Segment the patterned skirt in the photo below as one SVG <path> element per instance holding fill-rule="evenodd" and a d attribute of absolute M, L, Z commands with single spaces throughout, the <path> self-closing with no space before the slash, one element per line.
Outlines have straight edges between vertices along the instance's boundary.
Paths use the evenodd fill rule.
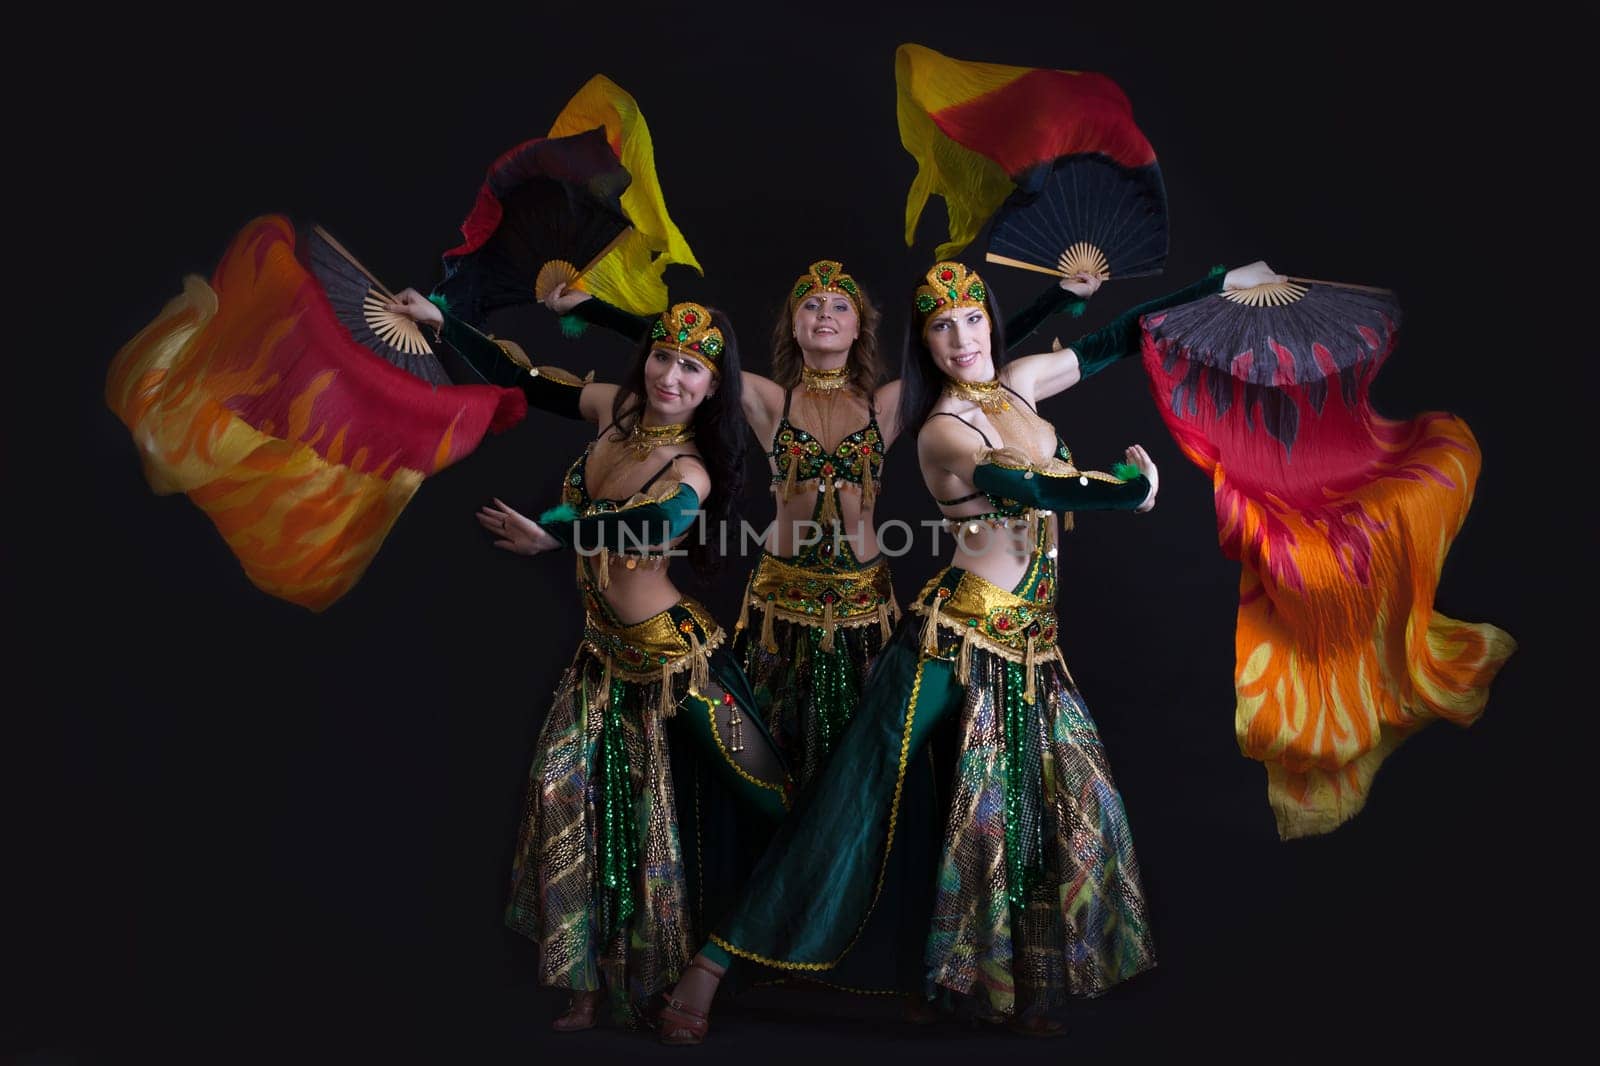
<path fill-rule="evenodd" d="M 749 584 L 732 652 L 752 684 L 759 708 L 800 789 L 808 785 L 826 764 L 855 713 L 871 666 L 889 639 L 897 614 L 888 564 L 881 559 L 858 565 L 847 559 L 811 566 L 763 552 Z"/>
<path fill-rule="evenodd" d="M 954 716 L 957 730 L 955 774 L 935 867 L 924 870 L 921 882 L 932 894 L 932 915 L 919 944 L 901 943 L 923 959 L 923 994 L 969 998 L 981 1013 L 1015 1016 L 1051 1010 L 1073 996 L 1093 996 L 1153 965 L 1154 954 L 1129 826 L 1095 726 L 1054 645 L 1053 582 L 1041 581 L 1024 597 L 952 568 L 930 581 L 914 609 L 924 617 L 904 619 L 882 656 L 838 753 L 774 840 L 734 909 L 711 937 L 729 953 L 784 970 L 826 977 L 876 925 L 925 902 L 883 897 L 883 885 L 896 857 L 922 829 L 902 807 L 908 776 L 935 725 Z"/>
<path fill-rule="evenodd" d="M 646 1006 L 677 981 L 697 946 L 705 890 L 729 879 L 735 851 L 750 856 L 785 812 L 792 788 L 754 711 L 754 699 L 730 655 L 716 649 L 723 635 L 697 603 L 686 600 L 644 622 L 627 627 L 588 615 L 584 643 L 561 679 L 538 736 L 513 865 L 506 923 L 539 944 L 539 983 L 580 991 L 607 989 L 616 1019 L 637 1025 Z M 735 840 L 727 818 L 702 818 L 702 806 L 745 809 L 761 840 Z M 721 834 L 702 831 L 715 824 Z"/>

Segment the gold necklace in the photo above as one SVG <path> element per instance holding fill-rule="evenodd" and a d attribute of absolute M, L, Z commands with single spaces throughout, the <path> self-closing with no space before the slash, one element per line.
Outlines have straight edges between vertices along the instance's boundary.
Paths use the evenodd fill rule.
<path fill-rule="evenodd" d="M 684 443 L 694 439 L 694 430 L 687 424 L 680 423 L 660 426 L 647 426 L 641 420 L 634 425 L 625 442 L 637 458 L 642 459 L 657 447 Z"/>
<path fill-rule="evenodd" d="M 816 369 L 802 364 L 801 372 L 802 380 L 807 389 L 813 392 L 831 392 L 842 388 L 849 383 L 849 369 L 846 365 L 835 369 Z"/>
<path fill-rule="evenodd" d="M 1006 397 L 998 378 L 983 382 L 966 382 L 946 377 L 944 391 L 948 395 L 975 403 L 987 413 L 996 413 L 1011 410 L 1011 405 Z"/>

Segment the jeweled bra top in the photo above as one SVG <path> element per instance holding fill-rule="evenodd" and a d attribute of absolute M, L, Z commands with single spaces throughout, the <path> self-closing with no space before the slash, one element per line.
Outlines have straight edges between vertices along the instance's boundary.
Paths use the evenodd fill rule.
<path fill-rule="evenodd" d="M 831 453 L 810 433 L 788 421 L 793 389 L 786 393 L 783 411 L 769 455 L 776 467 L 771 483 L 776 487 L 786 482 L 790 463 L 798 463 L 795 480 L 802 481 L 817 479 L 844 480 L 860 486 L 868 475 L 876 484 L 880 483 L 885 451 L 881 430 L 876 420 L 875 407 L 869 395 L 868 400 L 869 421 L 866 425 L 843 438 L 835 450 Z"/>

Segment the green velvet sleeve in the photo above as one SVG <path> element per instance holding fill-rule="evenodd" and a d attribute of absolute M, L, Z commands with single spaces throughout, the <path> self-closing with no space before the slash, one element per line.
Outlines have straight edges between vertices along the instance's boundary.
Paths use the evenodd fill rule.
<path fill-rule="evenodd" d="M 1221 291 L 1226 269 L 1215 266 L 1207 278 L 1177 291 L 1136 306 L 1119 316 L 1109 324 L 1082 337 L 1068 345 L 1079 357 L 1080 379 L 1086 379 L 1139 349 L 1140 319 L 1144 315 L 1193 301 Z"/>
<path fill-rule="evenodd" d="M 986 463 L 976 466 L 974 486 L 994 498 L 1010 499 L 1037 508 L 1062 511 L 1135 509 L 1144 501 L 1150 490 L 1149 481 L 1141 475 L 1107 480 L 1107 475 L 1087 474 L 1064 476 Z"/>
<path fill-rule="evenodd" d="M 652 318 L 638 316 L 595 297 L 591 297 L 575 306 L 572 310 L 561 316 L 560 323 L 563 333 L 569 337 L 580 336 L 590 324 L 611 330 L 634 341 L 642 341 L 649 332 L 652 322 Z"/>
<path fill-rule="evenodd" d="M 512 360 L 498 343 L 453 314 L 444 298 L 436 295 L 430 298 L 441 310 L 443 321 L 440 330 L 440 340 L 449 345 L 486 381 L 495 385 L 520 388 L 531 406 L 567 418 L 582 419 L 579 403 L 584 383 L 572 375 L 562 374 L 563 380 L 525 368 Z"/>
<path fill-rule="evenodd" d="M 1082 317 L 1087 305 L 1087 300 L 1062 288 L 1057 284 L 1053 284 L 1039 295 L 1030 305 L 1007 319 L 1004 330 L 1007 351 L 1013 351 L 1047 319 L 1061 313 L 1068 313 L 1074 318 Z"/>
<path fill-rule="evenodd" d="M 562 544 L 585 554 L 593 554 L 603 547 L 615 552 L 639 552 L 650 549 L 659 549 L 690 529 L 700 513 L 698 495 L 690 485 L 680 485 L 674 495 L 658 503 L 645 503 L 581 517 L 569 506 L 563 505 L 542 514 L 538 522 Z"/>

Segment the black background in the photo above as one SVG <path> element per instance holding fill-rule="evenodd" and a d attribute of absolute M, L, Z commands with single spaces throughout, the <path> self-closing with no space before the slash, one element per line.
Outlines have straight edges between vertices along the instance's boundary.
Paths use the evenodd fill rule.
<path fill-rule="evenodd" d="M 18 234 L 12 322 L 33 335 L 14 367 L 5 569 L 18 743 L 9 745 L 8 1043 L 42 1061 L 432 1058 L 490 1063 L 552 1054 L 665 1055 L 639 1034 L 551 1035 L 558 996 L 533 984 L 533 950 L 498 924 L 524 776 L 547 695 L 574 647 L 579 610 L 566 560 L 522 561 L 491 550 L 470 516 L 492 493 L 526 509 L 546 505 L 584 430 L 536 415 L 422 487 L 358 587 L 321 617 L 256 592 L 197 508 L 149 493 L 127 434 L 100 399 L 108 359 L 254 215 L 278 210 L 327 225 L 390 285 L 430 286 L 491 158 L 547 125 L 589 75 L 603 71 L 635 96 L 650 124 L 668 204 L 708 273 L 669 272 L 673 294 L 730 308 L 751 369 L 765 368 L 764 339 L 788 281 L 816 257 L 836 257 L 887 306 L 886 349 L 897 353 L 907 287 L 944 232 L 935 200 L 911 250 L 901 240 L 904 196 L 915 170 L 894 125 L 893 47 L 914 40 L 961 59 L 1103 71 L 1127 90 L 1169 184 L 1173 250 L 1165 277 L 1107 285 L 1082 329 L 1222 263 L 1394 286 L 1407 314 L 1400 346 L 1375 386 L 1375 406 L 1392 417 L 1448 409 L 1469 422 L 1486 455 L 1475 504 L 1446 562 L 1437 605 L 1450 616 L 1498 623 L 1522 642 L 1470 732 L 1437 724 L 1405 744 L 1380 771 L 1365 813 L 1330 836 L 1284 844 L 1276 840 L 1261 767 L 1238 756 L 1232 733 L 1232 638 L 1238 568 L 1218 554 L 1208 484 L 1167 438 L 1138 369 L 1124 365 L 1044 407 L 1076 452 L 1108 461 L 1130 440 L 1147 444 L 1163 468 L 1161 504 L 1150 517 L 1087 516 L 1063 548 L 1062 609 L 1068 659 L 1101 725 L 1136 835 L 1162 965 L 1076 1013 L 1071 1036 L 1045 1045 L 962 1028 L 905 1029 L 885 1006 L 768 991 L 718 1013 L 706 1056 L 1165 1057 L 1202 1049 L 1253 1062 L 1492 1050 L 1542 1040 L 1563 1017 L 1556 961 L 1583 963 L 1580 914 L 1560 903 L 1566 864 L 1550 830 L 1579 790 L 1556 760 L 1593 699 L 1562 685 L 1564 612 L 1588 604 L 1586 461 L 1569 447 L 1595 351 L 1577 301 L 1557 295 L 1556 249 L 1585 241 L 1584 178 L 1562 172 L 1560 65 L 1546 56 L 1570 29 L 1534 21 L 1396 26 L 1385 13 L 1330 6 L 1104 14 L 930 4 L 649 13 L 594 6 L 494 18 L 443 5 L 414 17 L 375 11 L 331 25 L 326 11 L 132 12 L 12 38 L 18 65 L 44 57 L 46 74 L 13 85 L 13 103 L 41 191 L 11 202 Z M 504 324 L 538 360 L 617 375 L 626 347 L 606 334 L 565 342 L 542 311 Z M 904 445 L 894 451 L 879 520 L 932 515 Z M 729 622 L 747 569 L 739 561 L 709 590 L 684 584 Z M 894 566 L 902 601 L 939 565 L 924 547 Z M 1033 276 L 989 268 L 1004 306 L 1032 298 Z M 747 516 L 771 515 L 754 458 Z"/>

